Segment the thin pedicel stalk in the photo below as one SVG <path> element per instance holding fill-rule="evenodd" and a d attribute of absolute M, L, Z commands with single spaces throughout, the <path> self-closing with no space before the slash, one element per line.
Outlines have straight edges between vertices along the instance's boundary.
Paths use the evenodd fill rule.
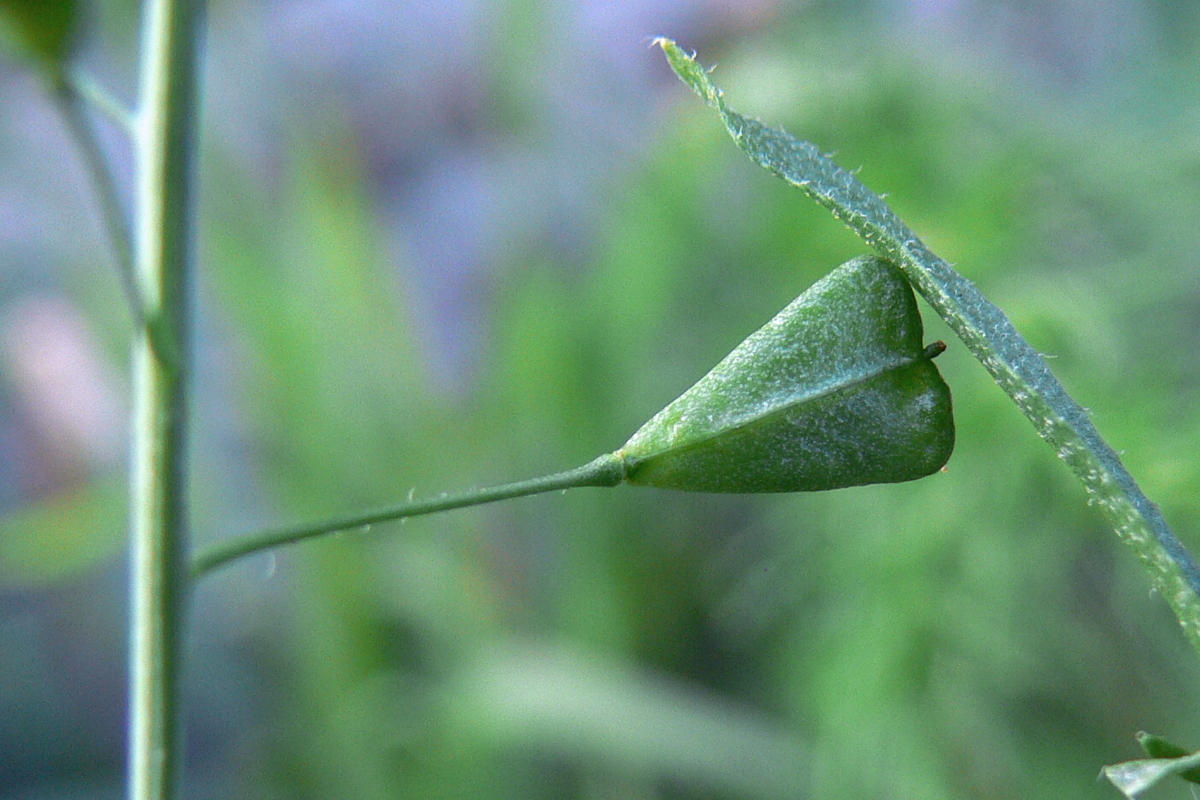
<path fill-rule="evenodd" d="M 182 739 L 177 700 L 181 635 L 188 592 L 186 565 L 186 361 L 193 235 L 194 164 L 197 134 L 197 58 L 203 3 L 195 0 L 145 0 L 139 109 L 134 132 L 136 160 L 136 277 L 146 322 L 136 332 L 133 345 L 133 412 L 131 486 L 131 612 L 128 797 L 132 800 L 166 800 L 175 794 Z M 180 358 L 174 359 L 154 343 L 153 330 L 167 331 Z"/>
<path fill-rule="evenodd" d="M 364 527 L 376 523 L 401 519 L 553 491 L 584 487 L 612 487 L 620 484 L 625 478 L 625 461 L 615 452 L 599 457 L 586 465 L 557 474 L 506 484 L 500 486 L 446 495 L 426 500 L 418 500 L 352 515 L 280 528 L 233 539 L 214 546 L 201 553 L 192 562 L 191 575 L 194 580 L 238 558 L 282 545 L 295 543 L 336 531 Z"/>

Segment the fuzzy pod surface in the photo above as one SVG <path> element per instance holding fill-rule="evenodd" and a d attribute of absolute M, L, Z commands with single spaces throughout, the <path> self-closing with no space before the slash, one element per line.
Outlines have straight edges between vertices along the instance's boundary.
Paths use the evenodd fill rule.
<path fill-rule="evenodd" d="M 697 383 L 647 422 L 619 451 L 629 483 L 688 491 L 746 493 L 812 491 L 918 479 L 939 470 L 949 459 L 955 440 L 950 391 L 932 360 L 945 346 L 941 343 L 924 347 L 922 320 L 910 286 L 894 263 L 874 255 L 851 260 L 818 281 L 758 331 L 751 335 Z"/>

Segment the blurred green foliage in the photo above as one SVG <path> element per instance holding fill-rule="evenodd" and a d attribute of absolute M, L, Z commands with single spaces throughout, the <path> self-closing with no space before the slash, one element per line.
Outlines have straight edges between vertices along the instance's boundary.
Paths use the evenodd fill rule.
<path fill-rule="evenodd" d="M 27 59 L 56 74 L 69 55 L 77 19 L 75 0 L 0 0 L 0 40 L 16 54 Z"/>
<path fill-rule="evenodd" d="M 109 557 L 121 546 L 125 534 L 124 504 L 127 492 L 123 483 L 110 478 L 56 493 L 40 502 L 0 519 L 0 587 L 34 587 L 73 577 L 83 570 L 93 568 L 98 560 Z"/>
<path fill-rule="evenodd" d="M 959 444 L 945 472 L 915 483 L 776 497 L 710 497 L 640 489 L 580 490 L 377 528 L 280 552 L 275 580 L 286 598 L 248 611 L 263 580 L 261 559 L 200 585 L 198 601 L 242 591 L 240 637 L 225 643 L 249 675 L 265 722 L 228 745 L 229 796 L 317 798 L 1091 798 L 1113 791 L 1095 780 L 1101 765 L 1137 756 L 1135 730 L 1193 742 L 1200 703 L 1194 658 L 1167 610 L 1068 473 L 976 363 L 927 312 L 927 338 L 952 342 L 938 363 L 953 391 Z M 353 134 L 335 127 L 293 139 L 273 186 L 262 185 L 214 140 L 204 156 L 203 294 L 235 332 L 240 384 L 229 400 L 244 417 L 256 472 L 282 518 L 301 519 L 447 490 L 547 473 L 609 451 L 811 283 L 864 248 L 824 211 L 746 161 L 708 111 L 671 77 L 663 82 L 675 106 L 633 168 L 607 178 L 586 263 L 565 270 L 546 241 L 520 241 L 496 256 L 483 365 L 462 394 L 435 385 L 410 290 L 385 255 L 363 156 Z M 721 64 L 721 83 L 738 107 L 838 152 L 930 245 L 978 284 L 1039 349 L 1190 546 L 1200 545 L 1200 272 L 1194 225 L 1200 217 L 1200 137 L 1194 128 L 1136 116 L 1107 118 L 1014 97 L 985 76 L 931 71 L 915 56 L 865 47 L 839 50 L 837 34 L 809 19 L 704 55 Z M 206 485 L 217 479 L 199 472 L 197 541 L 212 541 Z M 537 125 L 537 117 L 506 109 L 508 125 Z M 1195 113 L 1197 97 L 1173 95 Z M 201 641 L 209 619 L 191 620 Z"/>

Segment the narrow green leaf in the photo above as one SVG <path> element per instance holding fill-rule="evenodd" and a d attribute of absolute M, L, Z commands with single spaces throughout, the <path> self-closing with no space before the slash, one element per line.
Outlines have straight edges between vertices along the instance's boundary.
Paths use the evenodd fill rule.
<path fill-rule="evenodd" d="M 0 39 L 17 55 L 34 61 L 57 76 L 70 53 L 76 14 L 76 0 L 0 0 Z"/>
<path fill-rule="evenodd" d="M 1188 551 L 1169 529 L 1158 508 L 1147 499 L 1114 451 L 1099 434 L 1083 409 L 1070 397 L 1044 361 L 1001 312 L 966 279 L 928 249 L 881 198 L 811 144 L 730 110 L 706 71 L 671 40 L 659 38 L 658 42 L 678 76 L 719 112 L 732 138 L 756 162 L 804 191 L 862 237 L 878 253 L 896 262 L 916 289 L 944 319 L 1076 475 L 1122 539 L 1133 548 L 1151 576 L 1155 586 L 1171 606 L 1194 647 L 1200 652 L 1200 569 Z"/>
<path fill-rule="evenodd" d="M 1135 800 L 1165 779 L 1185 773 L 1200 767 L 1200 751 L 1181 758 L 1161 758 L 1131 761 L 1104 767 L 1103 775 L 1130 800 Z"/>
<path fill-rule="evenodd" d="M 922 321 L 911 288 L 894 264 L 877 257 L 861 257 L 843 265 L 815 284 L 761 329 L 750 336 L 694 386 L 651 419 L 617 453 L 625 460 L 629 483 L 692 491 L 721 492 L 783 492 L 824 490 L 864 484 L 913 480 L 935 472 L 946 463 L 955 444 L 950 392 L 930 358 L 941 349 L 924 347 Z"/>

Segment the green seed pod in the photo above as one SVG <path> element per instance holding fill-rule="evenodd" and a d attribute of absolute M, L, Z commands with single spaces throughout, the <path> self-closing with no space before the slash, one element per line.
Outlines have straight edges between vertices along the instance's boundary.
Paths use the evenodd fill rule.
<path fill-rule="evenodd" d="M 647 422 L 619 451 L 629 483 L 681 490 L 712 492 L 781 492 L 825 490 L 865 484 L 913 480 L 935 472 L 946 463 L 954 446 L 954 429 L 949 389 L 931 359 L 945 348 L 940 342 L 925 349 L 922 322 L 911 288 L 896 266 L 879 257 L 861 257 L 848 262 L 817 282 L 767 324 L 744 341 L 700 381 Z"/>

